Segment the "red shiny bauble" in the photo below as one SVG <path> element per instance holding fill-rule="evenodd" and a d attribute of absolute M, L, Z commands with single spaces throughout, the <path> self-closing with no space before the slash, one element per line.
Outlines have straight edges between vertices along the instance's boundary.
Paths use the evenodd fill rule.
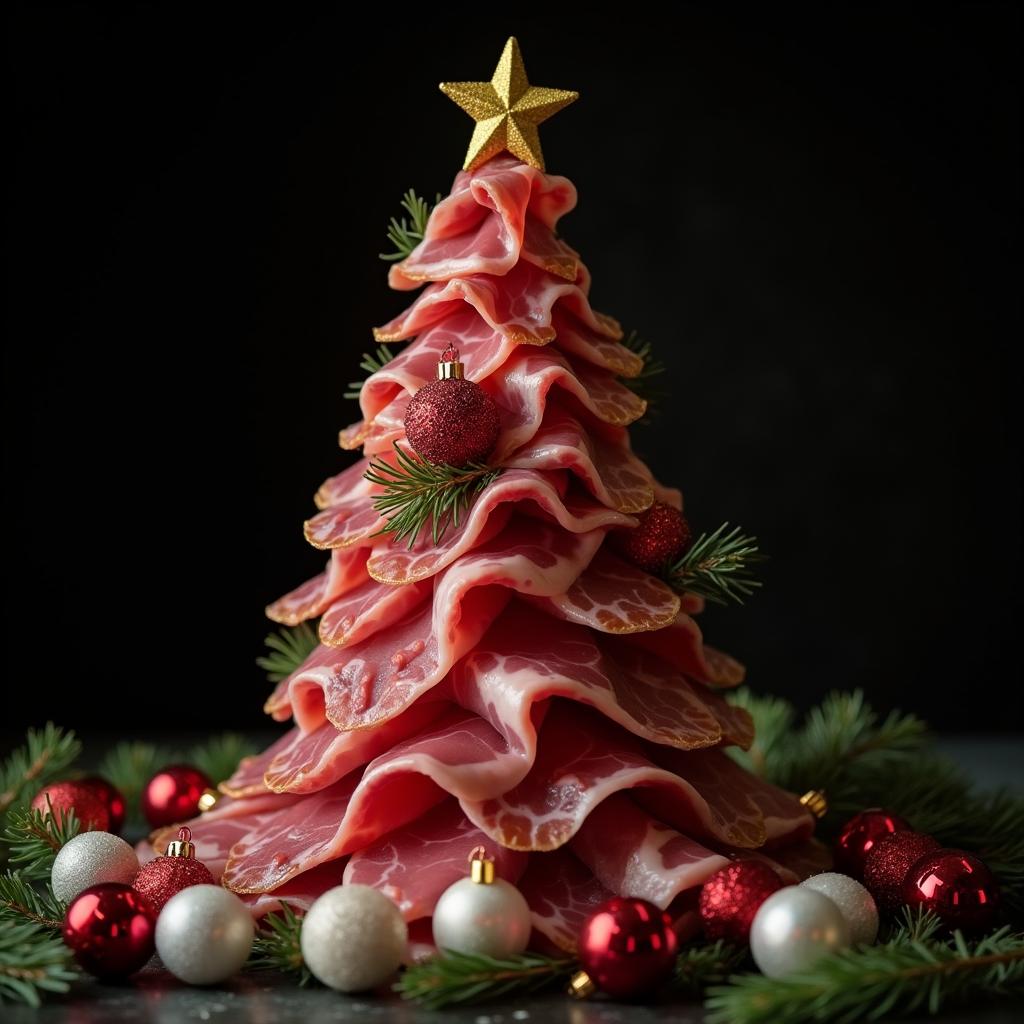
<path fill-rule="evenodd" d="M 880 838 L 867 855 L 864 870 L 864 884 L 875 900 L 880 910 L 893 913 L 903 904 L 903 883 L 911 866 L 927 853 L 938 849 L 939 845 L 932 837 L 911 831 L 901 831 Z"/>
<path fill-rule="evenodd" d="M 499 411 L 490 396 L 474 382 L 459 378 L 448 378 L 433 381 L 420 388 L 409 403 L 404 422 L 407 439 L 416 453 L 428 462 L 459 467 L 486 460 L 496 444 L 500 427 Z"/>
<path fill-rule="evenodd" d="M 39 791 L 33 799 L 31 805 L 32 809 L 39 810 L 45 815 L 52 812 L 55 818 L 63 818 L 65 811 L 73 811 L 80 823 L 83 831 L 108 831 L 110 826 L 110 817 L 106 804 L 99 794 L 87 784 L 80 781 L 64 781 L 50 784 Z"/>
<path fill-rule="evenodd" d="M 212 783 L 204 773 L 194 767 L 186 765 L 170 765 L 157 772 L 145 785 L 140 798 L 143 814 L 150 825 L 155 828 L 177 823 L 195 816 L 199 811 L 199 803 L 205 791 L 212 788 Z"/>
<path fill-rule="evenodd" d="M 616 537 L 618 547 L 627 560 L 647 572 L 657 573 L 681 556 L 689 547 L 692 541 L 691 532 L 687 521 L 680 511 L 664 502 L 656 501 L 645 511 L 639 515 L 639 524 L 636 528 L 619 532 Z"/>
<path fill-rule="evenodd" d="M 81 780 L 81 784 L 87 787 L 97 794 L 104 803 L 107 809 L 109 818 L 109 826 L 107 830 L 115 834 L 119 834 L 124 826 L 126 806 L 124 797 L 118 789 L 105 779 L 99 776 L 90 776 Z"/>
<path fill-rule="evenodd" d="M 871 808 L 857 814 L 846 823 L 836 840 L 833 852 L 835 870 L 859 880 L 863 880 L 865 859 L 873 847 L 881 838 L 899 831 L 910 831 L 910 826 L 904 819 L 881 808 Z"/>
<path fill-rule="evenodd" d="M 700 890 L 699 908 L 705 934 L 711 940 L 721 939 L 740 944 L 747 944 L 753 917 L 763 902 L 783 886 L 782 880 L 770 867 L 758 861 L 746 860 L 730 864 L 711 875 Z"/>
<path fill-rule="evenodd" d="M 89 973 L 101 979 L 124 978 L 141 968 L 153 954 L 156 915 L 146 900 L 130 886 L 120 883 L 109 882 L 95 885 L 85 890 L 72 901 L 65 915 L 62 933 L 65 943 L 73 950 L 76 961 Z"/>
<path fill-rule="evenodd" d="M 1000 906 L 1000 895 L 995 878 L 983 862 L 972 854 L 959 850 L 942 849 L 925 854 L 912 864 L 905 877 L 902 892 L 903 901 L 912 907 L 921 906 L 935 913 L 948 927 L 968 932 L 985 932 L 992 924 Z"/>
<path fill-rule="evenodd" d="M 678 944 L 670 916 L 651 903 L 638 898 L 614 897 L 598 907 L 585 921 L 579 938 L 579 957 L 582 966 L 598 989 L 612 996 L 622 998 L 645 994 L 669 977 L 673 972 Z"/>
<path fill-rule="evenodd" d="M 203 863 L 192 858 L 182 857 L 160 856 L 142 866 L 132 886 L 148 900 L 154 911 L 159 914 L 168 900 L 179 892 L 188 887 L 199 884 L 215 884 L 212 874 Z"/>

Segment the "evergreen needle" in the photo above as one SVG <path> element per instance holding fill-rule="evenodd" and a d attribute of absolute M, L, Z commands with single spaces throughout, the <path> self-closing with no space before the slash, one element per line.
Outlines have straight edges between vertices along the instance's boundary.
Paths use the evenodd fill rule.
<path fill-rule="evenodd" d="M 22 866 L 20 870 L 26 879 L 49 879 L 53 863 L 57 853 L 65 843 L 79 833 L 81 826 L 72 809 L 52 813 L 52 808 L 47 797 L 47 812 L 31 808 L 25 810 L 13 809 L 8 812 L 3 838 L 8 847 L 10 863 Z"/>
<path fill-rule="evenodd" d="M 439 193 L 433 205 L 418 196 L 411 188 L 403 196 L 401 206 L 409 216 L 391 217 L 387 231 L 387 238 L 395 248 L 392 252 L 379 254 L 380 259 L 390 262 L 400 261 L 408 257 L 416 246 L 423 240 L 428 220 L 434 206 L 442 200 Z"/>
<path fill-rule="evenodd" d="M 71 952 L 60 939 L 43 927 L 30 921 L 24 922 L 0 920 L 0 1002 L 7 1000 L 22 1002 L 34 1007 L 40 1007 L 40 991 L 67 992 L 70 982 L 79 977 L 71 967 Z"/>
<path fill-rule="evenodd" d="M 407 452 L 395 443 L 396 463 L 392 465 L 379 459 L 372 461 L 364 476 L 370 482 L 384 488 L 384 493 L 374 498 L 374 507 L 387 521 L 378 534 L 393 533 L 398 541 L 408 538 L 408 548 L 412 548 L 421 530 L 430 523 L 434 545 L 438 543 L 449 526 L 457 526 L 476 495 L 500 475 L 502 469 L 479 463 L 471 463 L 463 467 L 429 463 Z"/>
<path fill-rule="evenodd" d="M 742 604 L 744 597 L 749 596 L 763 584 L 750 571 L 750 566 L 764 560 L 755 538 L 744 535 L 739 527 L 728 530 L 729 523 L 724 523 L 711 534 L 702 534 L 683 556 L 667 568 L 664 579 L 676 590 L 697 595 L 718 604 L 726 604 L 731 600 Z"/>
<path fill-rule="evenodd" d="M 667 368 L 661 360 L 654 357 L 651 343 L 642 339 L 634 329 L 620 343 L 640 358 L 644 365 L 636 376 L 621 378 L 623 384 L 647 402 L 647 413 L 640 423 L 646 423 L 657 415 L 660 401 L 665 398 L 666 392 L 657 386 L 660 382 L 655 379 L 666 373 Z"/>
<path fill-rule="evenodd" d="M 55 932 L 61 929 L 66 909 L 66 905 L 55 896 L 48 882 L 42 892 L 29 883 L 20 872 L 7 871 L 0 878 L 0 920 L 10 919 L 27 920 Z"/>
<path fill-rule="evenodd" d="M 363 357 L 359 365 L 366 372 L 368 376 L 380 370 L 396 356 L 385 343 L 377 346 L 375 353 L 363 353 Z M 353 381 L 349 383 L 348 389 L 344 394 L 344 398 L 356 400 L 360 398 L 364 381 Z"/>
<path fill-rule="evenodd" d="M 59 778 L 74 763 L 81 751 L 81 745 L 73 732 L 67 732 L 49 721 L 42 730 L 28 729 L 25 744 L 11 753 L 0 767 L 0 814 L 19 803 L 28 801 L 45 785 Z"/>
<path fill-rule="evenodd" d="M 256 664 L 265 670 L 269 681 L 276 683 L 286 678 L 300 667 L 319 644 L 317 632 L 313 625 L 304 621 L 297 626 L 283 628 L 266 636 L 264 642 L 270 653 L 256 659 Z"/>
<path fill-rule="evenodd" d="M 299 985 L 307 984 L 312 976 L 305 964 L 301 952 L 300 939 L 302 918 L 296 914 L 289 904 L 282 902 L 280 911 L 267 914 L 260 922 L 260 929 L 255 937 L 251 956 L 247 966 L 253 970 L 275 970 L 298 975 Z"/>

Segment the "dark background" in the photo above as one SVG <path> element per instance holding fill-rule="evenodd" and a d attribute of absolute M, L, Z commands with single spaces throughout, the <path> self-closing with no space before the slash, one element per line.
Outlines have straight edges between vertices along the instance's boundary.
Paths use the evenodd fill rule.
<path fill-rule="evenodd" d="M 253 663 L 266 630 L 262 606 L 318 570 L 323 560 L 300 535 L 317 484 L 347 463 L 334 438 L 358 413 L 341 395 L 377 325 L 411 299 L 386 288 L 382 230 L 405 188 L 446 192 L 463 156 L 472 122 L 436 90 L 439 79 L 488 79 L 508 33 L 517 33 L 534 83 L 580 89 L 583 99 L 541 129 L 549 169 L 576 182 L 581 204 L 562 226 L 593 272 L 595 306 L 645 333 L 670 368 L 673 398 L 653 427 L 633 429 L 636 445 L 664 480 L 681 485 L 698 529 L 729 518 L 758 533 L 771 558 L 767 589 L 747 606 L 707 614 L 708 639 L 747 661 L 752 685 L 808 704 L 830 689 L 862 686 L 877 706 L 913 708 L 947 731 L 1020 727 L 1017 654 L 1020 490 L 1017 453 L 1019 20 L 1014 5 L 681 6 L 674 21 L 565 13 L 565 6 L 488 21 L 477 8 L 382 7 L 358 28 L 344 12 L 143 6 L 109 14 L 92 5 L 14 7 L 8 44 L 15 108 L 10 124 L 5 402 L 6 733 L 49 717 L 89 733 L 260 726 L 267 685 Z"/>

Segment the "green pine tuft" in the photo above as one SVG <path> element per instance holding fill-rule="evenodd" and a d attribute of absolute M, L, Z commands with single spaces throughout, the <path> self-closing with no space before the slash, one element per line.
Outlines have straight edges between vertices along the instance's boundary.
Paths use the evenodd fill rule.
<path fill-rule="evenodd" d="M 286 678 L 300 667 L 320 643 L 315 627 L 308 622 L 304 622 L 294 627 L 284 627 L 273 633 L 267 635 L 264 642 L 270 654 L 256 658 L 256 664 L 267 672 L 267 677 L 270 682 L 276 683 Z"/>

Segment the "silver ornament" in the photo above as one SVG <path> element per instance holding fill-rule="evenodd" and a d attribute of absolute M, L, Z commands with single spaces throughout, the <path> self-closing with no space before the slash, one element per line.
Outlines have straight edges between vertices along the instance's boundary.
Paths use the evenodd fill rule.
<path fill-rule="evenodd" d="M 155 940 L 158 954 L 169 971 L 179 979 L 193 985 L 213 984 L 227 979 L 240 969 L 250 954 L 254 936 L 254 924 L 249 910 L 235 894 L 218 885 L 201 884 L 191 886 L 177 893 L 166 903 L 157 920 Z"/>
<path fill-rule="evenodd" d="M 69 902 L 86 889 L 101 882 L 117 882 L 131 885 L 139 870 L 139 861 L 133 848 L 120 837 L 101 831 L 90 831 L 79 834 L 68 841 L 58 852 L 51 870 L 51 882 L 55 895 L 63 901 Z"/>
<path fill-rule="evenodd" d="M 303 959 L 313 975 L 325 985 L 342 992 L 360 992 L 381 985 L 398 969 L 406 952 L 407 927 L 396 905 L 379 891 L 366 885 L 350 884 L 333 888 L 322 894 L 312 905 L 302 921 L 300 943 Z"/>
<path fill-rule="evenodd" d="M 874 899 L 864 886 L 849 876 L 834 872 L 825 872 L 811 877 L 802 882 L 802 886 L 825 895 L 835 903 L 849 926 L 852 944 L 868 945 L 874 943 L 879 929 L 879 915 Z"/>
<path fill-rule="evenodd" d="M 769 896 L 755 913 L 750 932 L 750 947 L 754 961 L 763 974 L 777 979 L 808 968 L 824 955 L 845 948 L 850 944 L 849 927 L 839 909 L 829 898 L 814 890 L 800 886 L 788 886 Z"/>
<path fill-rule="evenodd" d="M 442 895 L 435 907 L 433 917 L 433 937 L 438 949 L 501 958 L 520 953 L 526 948 L 531 932 L 530 911 L 525 899 L 516 887 L 499 878 L 484 885 L 467 877 L 454 882 Z"/>

